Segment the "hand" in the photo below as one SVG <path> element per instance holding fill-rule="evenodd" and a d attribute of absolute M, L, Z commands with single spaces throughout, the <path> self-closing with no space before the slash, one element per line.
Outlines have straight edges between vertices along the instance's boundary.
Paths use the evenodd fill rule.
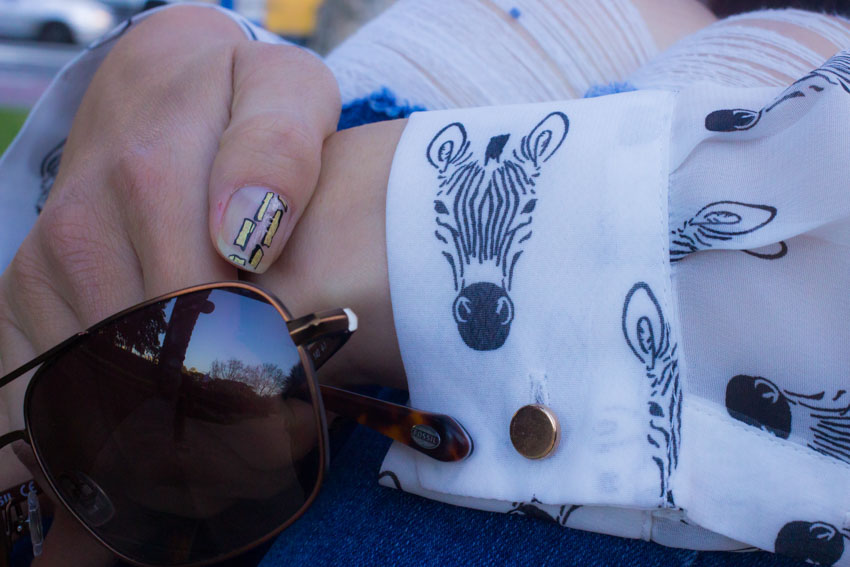
<path fill-rule="evenodd" d="M 261 269 L 270 265 L 309 200 L 318 175 L 323 138 L 335 129 L 340 100 L 335 82 L 319 60 L 297 48 L 251 43 L 230 19 L 208 8 L 179 7 L 152 16 L 122 36 L 98 71 L 82 103 L 66 145 L 59 174 L 41 217 L 0 282 L 0 373 L 15 368 L 51 346 L 111 314 L 150 297 L 201 282 L 237 278 L 237 270 L 223 260 L 208 236 L 226 220 L 231 193 L 243 186 L 265 186 L 285 198 L 290 221 L 278 229 L 274 250 L 267 250 Z M 107 558 L 67 514 L 58 514 L 40 564 L 100 564 Z M 26 381 L 20 380 L 0 391 L 0 432 L 22 428 L 21 407 Z M 26 474 L 6 450 L 0 458 L 0 486 L 11 485 Z M 65 553 L 73 541 L 76 554 Z"/>
<path fill-rule="evenodd" d="M 393 154 L 405 122 L 400 121 L 359 128 L 336 134 L 328 140 L 323 156 L 325 164 L 313 202 L 296 229 L 283 259 L 264 275 L 254 276 L 258 283 L 278 294 L 296 316 L 339 305 L 350 305 L 360 316 L 360 329 L 345 348 L 324 367 L 320 375 L 338 383 L 365 381 L 404 387 L 404 375 L 393 326 L 388 286 L 384 231 L 386 185 Z M 63 247 L 60 255 L 52 251 L 54 222 L 65 222 L 59 211 L 52 211 L 54 201 L 49 204 L 12 266 L 0 279 L 0 355 L 9 370 L 122 306 L 100 306 L 86 292 L 79 278 L 95 283 L 111 263 L 92 264 L 88 270 L 72 271 L 75 264 L 67 259 L 89 258 L 92 250 L 87 239 L 74 238 L 59 242 Z M 113 560 L 62 507 L 56 507 L 56 518 L 37 565 L 110 565 Z M 146 270 L 156 269 L 154 265 L 133 265 L 137 257 L 114 256 L 115 271 L 128 271 L 120 285 L 126 295 L 136 290 L 144 296 L 152 295 L 145 286 Z M 209 253 L 206 260 L 216 265 L 195 264 L 197 281 L 225 276 L 217 272 L 233 270 Z M 15 384 L 17 389 L 8 401 L 9 413 L 16 428 L 21 426 L 19 417 L 25 383 Z M 138 235 L 113 228 L 110 242 L 119 250 L 133 246 Z M 86 220 L 99 230 L 102 216 L 109 216 L 110 209 L 92 208 Z M 107 281 L 102 283 L 110 305 L 121 301 L 121 289 L 112 289 Z M 175 280 L 192 276 L 165 273 L 156 285 L 179 287 Z M 18 445 L 18 451 L 31 470 L 37 469 L 31 453 Z M 271 425 L 267 431 L 280 429 Z M 39 478 L 42 487 L 48 484 Z"/>
<path fill-rule="evenodd" d="M 146 212 L 150 200 L 161 202 L 164 182 L 188 194 L 191 189 L 208 188 L 209 223 L 212 239 L 227 260 L 236 252 L 249 257 L 251 250 L 240 251 L 233 245 L 245 216 L 257 211 L 252 199 L 261 202 L 268 190 L 279 195 L 286 208 L 271 247 L 267 246 L 260 265 L 236 263 L 243 269 L 262 272 L 273 262 L 310 198 L 318 176 L 323 139 L 335 131 L 340 109 L 339 94 L 335 79 L 320 60 L 300 48 L 249 41 L 240 28 L 216 10 L 194 7 L 177 7 L 150 17 L 124 35 L 97 73 L 80 108 L 63 159 L 78 164 L 74 169 L 64 168 L 63 175 L 73 179 L 88 199 L 95 197 L 93 188 L 124 191 L 128 210 Z M 258 190 L 238 191 L 244 187 L 267 188 L 257 196 Z M 278 199 L 274 199 L 268 212 L 270 219 Z"/>

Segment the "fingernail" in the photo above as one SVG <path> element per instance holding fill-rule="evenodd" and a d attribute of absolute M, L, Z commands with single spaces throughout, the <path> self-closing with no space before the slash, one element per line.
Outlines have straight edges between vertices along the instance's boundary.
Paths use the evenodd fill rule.
<path fill-rule="evenodd" d="M 285 231 L 289 218 L 289 204 L 284 198 L 272 190 L 261 187 L 244 187 L 234 193 L 225 209 L 218 237 L 218 247 L 223 256 L 239 268 L 262 274 L 281 253 L 283 246 L 282 235 Z"/>

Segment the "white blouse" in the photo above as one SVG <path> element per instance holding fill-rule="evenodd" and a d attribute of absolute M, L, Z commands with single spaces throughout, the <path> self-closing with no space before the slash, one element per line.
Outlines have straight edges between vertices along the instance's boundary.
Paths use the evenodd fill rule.
<path fill-rule="evenodd" d="M 688 45 L 678 45 L 666 57 L 680 58 L 682 72 L 665 83 L 649 69 L 635 75 L 640 91 L 591 99 L 414 114 L 405 130 L 394 160 L 388 194 L 388 254 L 395 321 L 410 386 L 412 406 L 458 417 L 476 442 L 473 456 L 460 463 L 436 463 L 395 444 L 382 465 L 381 483 L 442 501 L 489 510 L 545 516 L 562 525 L 697 549 L 765 549 L 830 565 L 850 565 L 850 432 L 849 327 L 850 225 L 846 124 L 850 123 L 850 55 L 840 54 L 790 87 L 735 89 L 691 81 Z M 575 34 L 554 31 L 540 11 L 558 2 L 510 2 L 518 42 L 528 35 L 517 24 L 549 35 L 541 47 L 556 63 L 518 83 L 515 75 L 493 72 L 487 84 L 504 86 L 477 91 L 460 58 L 448 59 L 459 86 L 455 92 L 412 76 L 415 60 L 404 54 L 387 55 L 384 75 L 409 84 L 407 95 L 428 108 L 569 98 L 604 76 L 630 74 L 657 54 L 628 0 L 605 0 L 613 21 L 625 22 L 622 51 L 632 54 L 607 71 L 570 57 Z M 129 24 L 92 46 L 63 71 L 34 110 L 20 136 L 0 161 L 0 267 L 4 267 L 36 218 L 36 204 L 51 187 L 71 121 L 94 71 Z M 561 425 L 561 442 L 545 460 L 526 460 L 512 446 L 508 429 L 513 412 L 528 404 L 546 405 Z M 369 93 L 363 54 L 383 22 L 414 17 L 398 7 L 328 58 L 347 98 Z M 271 42 L 278 39 L 231 14 L 251 37 Z M 406 10 L 442 12 L 435 3 L 400 1 Z M 563 81 L 559 69 L 574 66 L 585 81 Z M 457 10 L 476 9 L 477 3 L 458 3 Z M 507 26 L 500 17 L 493 30 Z"/>

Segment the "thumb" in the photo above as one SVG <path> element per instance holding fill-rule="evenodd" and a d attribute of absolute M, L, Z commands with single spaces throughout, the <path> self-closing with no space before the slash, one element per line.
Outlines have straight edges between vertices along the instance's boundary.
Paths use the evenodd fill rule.
<path fill-rule="evenodd" d="M 333 75 L 317 57 L 297 47 L 244 41 L 235 47 L 233 55 L 233 89 L 229 123 L 222 135 L 210 176 L 210 228 L 213 242 L 224 258 L 242 269 L 260 273 L 268 269 L 280 254 L 291 232 L 311 198 L 320 172 L 322 146 L 325 138 L 335 131 L 340 111 L 339 89 Z"/>

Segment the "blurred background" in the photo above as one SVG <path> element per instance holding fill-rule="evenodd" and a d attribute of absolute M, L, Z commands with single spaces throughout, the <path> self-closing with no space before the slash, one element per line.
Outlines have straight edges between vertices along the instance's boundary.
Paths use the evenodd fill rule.
<path fill-rule="evenodd" d="M 180 1 L 146 0 L 0 0 L 0 154 L 7 147 L 22 124 L 29 110 L 48 85 L 53 76 L 85 46 L 125 19 L 141 11 L 164 4 Z M 260 25 L 286 38 L 325 54 L 361 25 L 385 9 L 394 0 L 201 0 L 235 10 Z"/>

